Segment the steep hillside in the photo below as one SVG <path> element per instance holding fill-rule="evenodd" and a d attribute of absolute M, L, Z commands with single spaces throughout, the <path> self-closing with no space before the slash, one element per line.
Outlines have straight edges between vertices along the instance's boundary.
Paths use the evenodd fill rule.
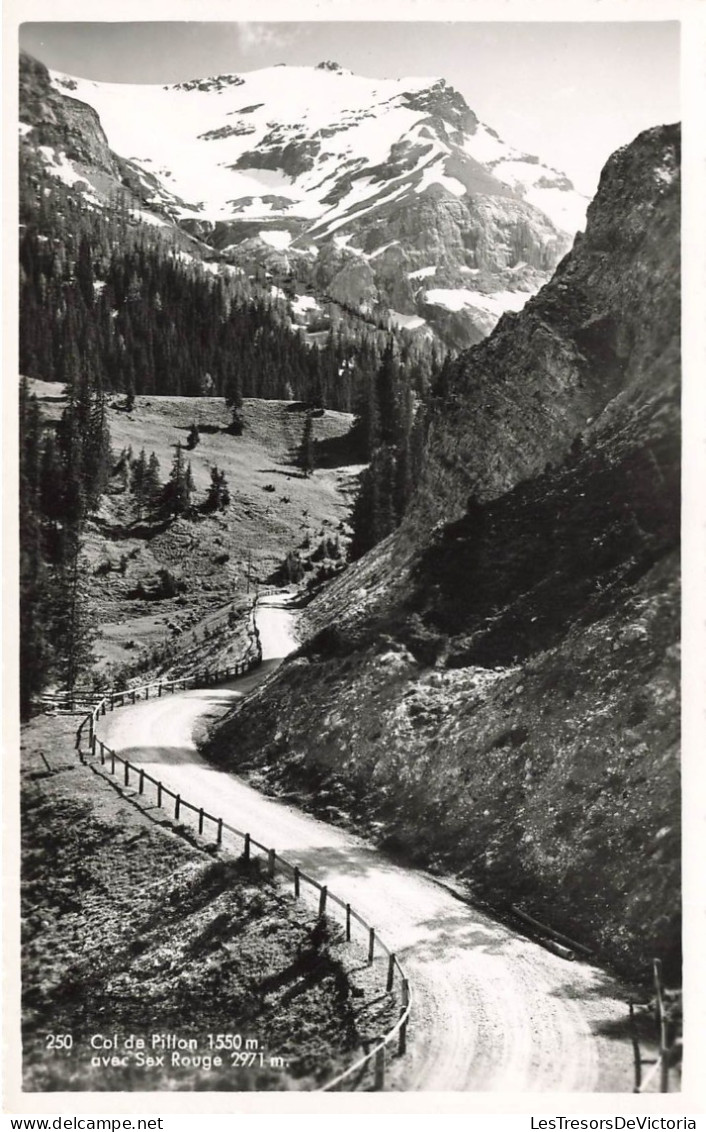
<path fill-rule="evenodd" d="M 515 901 L 595 948 L 604 960 L 646 977 L 652 956 L 661 955 L 674 978 L 679 970 L 678 589 L 679 483 L 679 128 L 663 127 L 645 133 L 608 160 L 585 230 L 550 282 L 520 314 L 506 315 L 488 340 L 456 360 L 430 431 L 423 480 L 400 530 L 333 583 L 307 611 L 313 637 L 273 680 L 227 722 L 210 745 L 212 756 L 241 771 L 253 766 L 273 790 L 295 790 L 312 805 L 335 805 L 348 821 L 367 824 L 394 848 L 465 877 L 472 893 L 500 906 Z"/>
<path fill-rule="evenodd" d="M 21 62 L 20 128 L 23 148 L 39 157 L 49 175 L 73 187 L 86 206 L 104 208 L 117 193 L 126 193 L 131 217 L 180 240 L 188 236 L 215 258 L 251 269 L 256 263 L 289 282 L 292 297 L 336 302 L 362 313 L 384 315 L 396 325 L 428 334 L 435 330 L 452 347 L 481 340 L 504 310 L 517 310 L 545 279 L 584 222 L 586 203 L 565 175 L 510 147 L 468 107 L 461 95 L 440 78 L 372 79 L 358 77 L 330 62 L 315 68 L 282 66 L 240 75 L 231 74 L 163 86 L 100 83 L 51 72 L 27 56 Z"/>

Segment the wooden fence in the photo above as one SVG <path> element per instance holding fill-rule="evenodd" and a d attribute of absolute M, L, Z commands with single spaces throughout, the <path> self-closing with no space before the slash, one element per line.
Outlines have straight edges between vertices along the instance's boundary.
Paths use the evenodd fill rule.
<path fill-rule="evenodd" d="M 274 878 L 279 872 L 292 883 L 295 898 L 299 898 L 304 887 L 316 894 L 319 917 L 337 915 L 344 929 L 346 941 L 351 941 L 354 931 L 362 935 L 369 966 L 381 957 L 384 966 L 386 991 L 392 992 L 398 979 L 401 1003 L 399 1016 L 394 1026 L 351 1066 L 318 1091 L 333 1091 L 372 1068 L 374 1090 L 384 1089 L 387 1057 L 395 1052 L 402 1054 L 406 1051 L 408 1025 L 412 1004 L 410 985 L 397 956 L 380 938 L 375 928 L 348 904 L 313 878 L 250 835 L 191 803 L 140 767 L 123 758 L 98 739 L 96 732 L 98 719 L 117 707 L 173 693 L 178 689 L 209 686 L 249 672 L 261 664 L 261 652 L 255 627 L 256 651 L 253 656 L 228 667 L 166 682 L 156 681 L 137 688 L 109 692 L 93 705 L 77 730 L 76 745 L 81 761 L 85 764 L 89 755 L 114 776 L 121 778 L 123 788 L 135 788 L 139 796 L 151 795 L 157 807 L 172 810 L 174 822 L 190 814 L 201 836 L 207 831 L 215 835 L 216 846 L 222 847 L 224 831 L 242 841 L 242 856 L 247 861 L 259 853 L 266 860 L 268 874 Z"/>
<path fill-rule="evenodd" d="M 653 959 L 654 1014 L 658 1037 L 658 1049 L 656 1058 L 643 1057 L 640 1049 L 633 1002 L 629 1003 L 630 1026 L 634 1057 L 635 1081 L 634 1093 L 648 1093 L 657 1082 L 658 1091 L 665 1093 L 670 1091 L 670 1069 L 678 1067 L 681 1059 L 682 1045 L 682 1038 L 674 1022 L 670 1020 L 666 1002 L 666 994 L 662 976 L 662 965 L 659 959 Z M 643 1078 L 641 1068 L 646 1065 L 652 1066 L 650 1072 Z"/>

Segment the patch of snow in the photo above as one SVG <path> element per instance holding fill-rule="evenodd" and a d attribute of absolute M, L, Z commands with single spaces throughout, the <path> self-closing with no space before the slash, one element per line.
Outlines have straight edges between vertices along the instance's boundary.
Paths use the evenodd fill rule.
<path fill-rule="evenodd" d="M 391 309 L 389 312 L 390 320 L 395 327 L 404 329 L 415 330 L 427 325 L 426 320 L 419 316 L 404 314 Z"/>
<path fill-rule="evenodd" d="M 169 227 L 168 223 L 162 218 L 152 213 L 138 209 L 130 209 L 128 214 L 132 217 L 150 225 L 158 227 Z"/>
<path fill-rule="evenodd" d="M 267 244 L 279 250 L 284 250 L 290 245 L 292 238 L 291 232 L 284 230 L 263 230 L 258 233 L 259 238 Z"/>
<path fill-rule="evenodd" d="M 27 123 L 19 121 L 18 126 L 20 135 L 24 137 L 31 132 L 34 127 Z"/>
<path fill-rule="evenodd" d="M 350 215 L 344 215 L 336 219 L 332 222 L 327 222 L 324 216 L 325 227 L 323 232 L 316 233 L 319 235 L 328 235 L 338 228 L 347 223 L 369 213 L 381 205 L 386 204 L 397 198 L 406 191 L 407 185 L 403 185 L 391 192 L 386 193 L 376 198 L 372 204 L 365 208 L 359 209 Z"/>
<path fill-rule="evenodd" d="M 437 269 L 436 265 L 424 267 L 408 273 L 408 279 L 423 279 L 435 274 Z"/>
<path fill-rule="evenodd" d="M 270 285 L 269 291 L 273 298 L 280 299 L 286 299 L 287 297 L 284 291 L 280 288 L 274 285 Z"/>
<path fill-rule="evenodd" d="M 291 301 L 291 308 L 295 314 L 304 315 L 308 311 L 321 310 L 319 304 L 313 296 L 305 295 L 300 295 Z"/>
<path fill-rule="evenodd" d="M 382 255 L 391 247 L 395 245 L 399 245 L 400 241 L 398 240 L 393 240 L 388 243 L 378 248 L 373 252 L 369 254 L 368 259 L 374 259 Z"/>
<path fill-rule="evenodd" d="M 518 154 L 483 123 L 479 123 L 475 134 L 465 140 L 463 148 L 467 154 L 483 165 L 493 161 L 510 158 Z"/>
<path fill-rule="evenodd" d="M 71 187 L 80 182 L 87 183 L 86 175 L 77 173 L 74 167 L 63 152 L 57 155 L 54 147 L 44 146 L 39 146 L 38 151 L 44 158 L 48 172 L 68 186 Z"/>
<path fill-rule="evenodd" d="M 429 304 L 439 306 L 452 311 L 458 311 L 468 308 L 475 308 L 498 317 L 509 311 L 518 311 L 522 309 L 530 297 L 530 293 L 522 292 L 501 291 L 486 294 L 466 289 L 431 289 L 425 293 L 424 300 Z"/>
<path fill-rule="evenodd" d="M 557 188 L 545 188 L 540 187 L 528 189 L 525 195 L 525 199 L 545 214 L 559 229 L 572 235 L 585 229 L 588 199 L 573 191 L 568 191 Z"/>
<path fill-rule="evenodd" d="M 655 169 L 655 178 L 658 183 L 669 185 L 675 181 L 677 174 L 676 168 L 667 165 L 663 165 Z"/>
<path fill-rule="evenodd" d="M 415 187 L 415 193 L 421 193 L 428 187 L 434 185 L 439 185 L 445 188 L 457 197 L 465 196 L 467 191 L 465 186 L 456 178 L 448 175 L 441 169 L 437 168 L 437 163 L 434 162 L 424 168 L 422 172 L 422 179 Z"/>

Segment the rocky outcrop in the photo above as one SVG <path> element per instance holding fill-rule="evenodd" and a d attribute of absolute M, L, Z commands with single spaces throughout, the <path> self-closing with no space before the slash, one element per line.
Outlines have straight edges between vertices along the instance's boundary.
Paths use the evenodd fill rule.
<path fill-rule="evenodd" d="M 22 51 L 20 58 L 20 97 L 19 112 L 20 120 L 33 126 L 33 143 L 38 146 L 48 146 L 66 153 L 67 157 L 97 169 L 114 177 L 120 177 L 118 161 L 110 148 L 98 115 L 90 106 L 70 96 L 72 87 L 67 85 L 63 94 L 52 88 L 48 69 L 41 63 Z"/>
<path fill-rule="evenodd" d="M 401 529 L 334 582 L 306 612 L 312 636 L 299 654 L 229 720 L 210 746 L 213 757 L 240 770 L 256 769 L 258 781 L 366 829 L 415 859 L 462 875 L 471 892 L 501 906 L 521 900 L 529 911 L 592 947 L 603 960 L 647 979 L 652 957 L 661 956 L 673 979 L 679 975 L 679 373 L 679 130 L 665 126 L 645 133 L 608 160 L 585 230 L 550 281 L 521 313 L 505 315 L 490 337 L 455 361 L 441 390 L 428 439 L 424 476 Z"/>

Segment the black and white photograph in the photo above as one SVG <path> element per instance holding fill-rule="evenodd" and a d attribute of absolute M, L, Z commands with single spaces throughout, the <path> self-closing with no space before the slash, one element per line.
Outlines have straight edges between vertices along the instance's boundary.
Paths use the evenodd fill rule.
<path fill-rule="evenodd" d="M 4 378 L 17 458 L 18 691 L 17 764 L 18 1068 L 20 1097 L 137 1094 L 227 1094 L 268 1094 L 360 1094 L 621 1095 L 628 1103 L 682 1090 L 681 541 L 682 468 L 680 20 L 502 20 L 387 18 L 262 20 L 147 19 L 142 20 L 19 20 L 17 51 L 17 326 L 17 358 Z"/>

